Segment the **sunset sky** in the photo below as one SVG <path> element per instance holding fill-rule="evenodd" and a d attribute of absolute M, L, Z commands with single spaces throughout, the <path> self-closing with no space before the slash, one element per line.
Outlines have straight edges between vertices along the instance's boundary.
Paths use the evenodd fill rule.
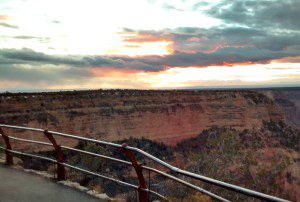
<path fill-rule="evenodd" d="M 79 89 L 120 88 L 151 89 L 179 88 L 238 87 L 300 86 L 300 0 L 266 0 L 262 1 L 242 0 L 229 1 L 211 0 L 204 1 L 194 0 L 9 0 L 0 0 L 0 91 Z"/>

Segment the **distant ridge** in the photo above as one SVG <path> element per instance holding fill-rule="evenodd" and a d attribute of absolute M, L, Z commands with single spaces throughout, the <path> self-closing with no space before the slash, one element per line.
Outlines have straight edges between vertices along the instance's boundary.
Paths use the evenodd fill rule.
<path fill-rule="evenodd" d="M 202 91 L 214 91 L 243 90 L 300 90 L 300 86 L 282 87 L 275 87 L 277 86 L 271 87 L 263 87 L 259 86 L 255 87 L 241 87 L 225 86 L 223 87 L 196 87 L 182 88 L 162 89 L 122 89 L 118 88 L 114 89 L 73 89 L 64 90 L 58 89 L 53 90 L 48 89 L 32 90 L 11 90 L 1 91 L 0 89 L 0 95 L 15 94 L 29 94 L 50 93 L 55 93 L 60 92 L 64 93 L 77 92 L 87 92 L 108 91 L 189 91 L 193 90 Z"/>

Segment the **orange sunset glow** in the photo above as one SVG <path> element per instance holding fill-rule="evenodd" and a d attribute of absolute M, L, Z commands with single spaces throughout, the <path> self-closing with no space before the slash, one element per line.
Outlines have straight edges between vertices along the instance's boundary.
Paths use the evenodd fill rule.
<path fill-rule="evenodd" d="M 109 50 L 105 50 L 105 54 L 110 55 L 117 55 L 136 56 L 155 55 L 163 56 L 172 54 L 173 50 L 172 51 L 172 46 L 173 42 L 163 41 L 156 41 L 156 42 L 128 43 L 124 43 L 121 47 L 114 49 Z"/>

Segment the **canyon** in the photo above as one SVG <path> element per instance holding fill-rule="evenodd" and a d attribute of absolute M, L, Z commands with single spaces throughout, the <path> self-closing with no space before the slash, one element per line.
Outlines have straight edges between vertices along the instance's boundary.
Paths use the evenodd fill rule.
<path fill-rule="evenodd" d="M 265 90 L 261 92 L 264 94 L 274 101 L 279 106 L 281 110 L 284 114 L 286 123 L 292 127 L 300 129 L 300 89 L 298 88 L 290 88 L 286 89 L 281 89 Z"/>
<path fill-rule="evenodd" d="M 273 90 L 258 91 L 250 90 L 216 90 L 212 91 L 202 90 L 88 90 L 84 91 L 49 92 L 45 93 L 0 93 L 0 123 L 4 124 L 17 125 L 40 128 L 63 132 L 98 139 L 112 141 L 133 137 L 138 138 L 143 137 L 170 145 L 174 145 L 182 140 L 196 136 L 202 131 L 213 126 L 227 126 L 240 130 L 261 127 L 264 121 L 277 121 L 286 120 L 294 126 L 299 128 L 299 102 L 295 104 L 286 95 L 294 95 L 291 93 L 281 94 Z M 32 133 L 25 133 L 19 131 L 15 135 L 20 137 L 28 135 L 34 139 L 44 139 Z M 62 139 L 66 144 L 74 146 L 76 142 Z M 299 96 L 300 90 L 296 90 Z"/>
<path fill-rule="evenodd" d="M 102 140 L 113 141 L 120 144 L 125 142 L 132 146 L 138 147 L 170 163 L 191 171 L 266 193 L 295 201 L 299 201 L 299 157 L 300 89 L 296 88 L 286 89 L 216 90 L 98 90 L 76 91 L 33 93 L 0 93 L 0 123 L 46 129 Z M 132 178 L 129 171 L 88 157 L 77 156 L 64 150 L 65 160 L 80 167 L 85 166 L 96 171 L 110 175 L 114 174 L 119 177 L 121 170 L 126 178 Z M 44 155 L 52 154 L 51 147 L 11 140 L 14 150 L 29 151 Z M 171 197 L 176 193 L 180 194 L 176 198 L 191 197 L 195 201 L 195 193 L 178 192 L 176 186 L 163 181 L 162 185 L 151 185 Z M 102 148 L 95 145 L 89 145 L 65 138 L 55 137 L 59 144 L 95 152 L 102 152 Z M 8 135 L 29 139 L 48 141 L 42 134 L 20 130 L 12 130 L 4 128 L 4 132 Z M 22 158 L 22 165 L 27 168 L 51 171 L 51 166 L 37 160 Z M 247 199 L 234 194 L 209 187 L 205 187 L 234 201 Z M 94 183 L 88 176 L 83 179 L 81 175 L 74 174 L 72 180 L 93 188 Z M 105 192 L 114 197 L 122 193 L 119 188 L 107 189 L 104 185 Z M 116 156 L 120 155 L 119 151 L 110 151 L 108 156 Z M 164 189 L 165 185 L 169 187 L 171 191 Z M 83 165 L 81 159 L 89 163 Z"/>

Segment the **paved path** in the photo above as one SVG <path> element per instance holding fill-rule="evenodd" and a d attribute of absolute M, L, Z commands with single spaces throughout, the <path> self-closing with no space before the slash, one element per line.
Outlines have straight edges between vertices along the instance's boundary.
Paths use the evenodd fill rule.
<path fill-rule="evenodd" d="M 5 167 L 0 164 L 0 202 L 97 202 L 102 201 L 79 191 L 64 186 L 56 183 L 48 179 L 43 178 L 39 176 Z"/>

